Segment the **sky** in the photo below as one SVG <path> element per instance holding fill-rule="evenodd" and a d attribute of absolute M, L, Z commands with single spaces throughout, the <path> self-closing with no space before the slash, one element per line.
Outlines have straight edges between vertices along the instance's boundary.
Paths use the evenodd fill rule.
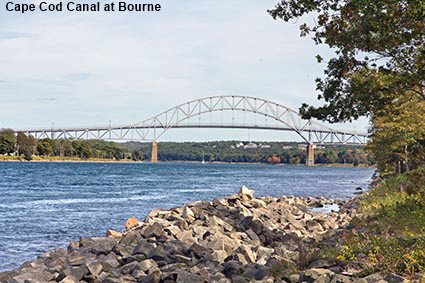
<path fill-rule="evenodd" d="M 216 95 L 243 95 L 259 97 L 280 103 L 293 109 L 298 109 L 303 102 L 319 106 L 314 79 L 322 75 L 325 65 L 316 63 L 315 56 L 319 54 L 329 58 L 333 53 L 325 46 L 316 46 L 311 39 L 299 37 L 299 22 L 287 22 L 273 20 L 266 12 L 276 4 L 277 0 L 220 1 L 204 0 L 167 0 L 147 3 L 161 3 L 161 12 L 31 12 L 23 13 L 6 11 L 4 0 L 0 5 L 0 128 L 34 128 L 100 125 L 117 124 L 131 124 L 142 121 L 163 111 L 190 100 Z M 247 140 L 248 130 L 193 129 L 187 130 L 180 129 L 169 131 L 162 139 L 178 141 L 223 140 Z M 279 132 L 254 130 L 249 133 L 253 140 L 297 140 L 296 135 Z M 365 132 L 368 125 L 366 118 L 352 124 L 336 125 L 331 127 Z M 13 3 L 40 3 L 33 0 L 18 0 Z M 77 3 L 92 3 L 92 0 L 73 1 Z M 144 2 L 128 0 L 127 4 Z"/>

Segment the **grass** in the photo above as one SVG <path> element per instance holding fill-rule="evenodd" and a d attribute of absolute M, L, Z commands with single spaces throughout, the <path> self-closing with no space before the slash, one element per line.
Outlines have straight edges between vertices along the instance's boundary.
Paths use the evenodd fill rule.
<path fill-rule="evenodd" d="M 345 246 L 341 249 L 338 259 L 349 262 L 353 260 L 362 261 L 370 271 L 380 271 L 395 272 L 406 275 L 410 275 L 425 272 L 425 169 L 421 168 L 403 175 L 388 177 L 378 186 L 372 189 L 361 201 L 360 214 L 352 220 L 353 229 L 345 235 Z M 367 275 L 367 270 L 362 271 Z"/>
<path fill-rule="evenodd" d="M 118 160 L 110 159 L 96 158 L 92 158 L 84 159 L 76 157 L 70 157 L 48 156 L 37 156 L 33 155 L 32 157 L 32 161 L 47 161 L 58 162 L 62 161 L 89 162 L 133 162 L 133 160 Z M 26 161 L 24 157 L 22 156 L 12 156 L 0 155 L 0 161 Z"/>

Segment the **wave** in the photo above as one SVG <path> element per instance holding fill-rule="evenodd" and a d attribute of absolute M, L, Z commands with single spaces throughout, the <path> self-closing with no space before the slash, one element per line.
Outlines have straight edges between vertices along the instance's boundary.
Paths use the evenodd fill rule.
<path fill-rule="evenodd" d="M 25 201 L 17 203 L 7 204 L 0 204 L 0 208 L 25 208 L 37 206 L 54 205 L 66 205 L 70 204 L 91 203 L 110 203 L 127 201 L 150 200 L 156 200 L 166 198 L 166 196 L 162 195 L 145 195 L 143 196 L 135 196 L 115 198 L 91 198 L 87 199 L 81 198 L 59 199 L 49 199 L 41 200 Z"/>

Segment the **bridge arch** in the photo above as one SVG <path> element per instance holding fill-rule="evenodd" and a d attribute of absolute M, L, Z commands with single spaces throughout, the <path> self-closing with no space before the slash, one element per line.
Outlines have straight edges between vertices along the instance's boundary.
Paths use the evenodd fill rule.
<path fill-rule="evenodd" d="M 90 127 L 58 128 L 32 129 L 16 130 L 24 132 L 37 138 L 51 138 L 55 139 L 62 138 L 85 139 L 128 140 L 149 141 L 156 140 L 166 133 L 169 129 L 176 128 L 238 128 L 267 129 L 283 131 L 294 131 L 308 144 L 316 143 L 365 144 L 368 136 L 367 134 L 344 131 L 334 129 L 312 120 L 303 120 L 297 112 L 288 107 L 272 101 L 260 98 L 248 96 L 226 95 L 221 96 L 214 96 L 193 100 L 179 105 L 158 114 L 150 118 L 134 124 L 108 126 Z M 183 122 L 195 116 L 199 116 L 218 111 L 249 112 L 269 118 L 278 122 L 279 126 L 273 127 L 259 126 L 253 125 L 243 126 L 239 125 L 230 127 L 218 124 L 206 126 L 200 126 L 195 124 L 189 125 L 183 124 Z"/>
<path fill-rule="evenodd" d="M 230 128 L 243 128 L 268 129 L 288 131 L 295 131 L 307 144 L 307 165 L 314 165 L 313 143 L 365 144 L 368 138 L 367 134 L 336 130 L 312 120 L 303 120 L 297 112 L 283 105 L 265 99 L 247 96 L 227 95 L 223 96 L 213 96 L 194 100 L 181 104 L 138 123 L 127 125 L 92 127 L 83 127 L 51 129 L 39 129 L 19 130 L 37 138 L 50 138 L 55 139 L 62 138 L 85 139 L 128 140 L 149 140 L 153 141 L 152 152 L 152 161 L 157 162 L 157 140 L 170 129 L 175 128 L 226 128 L 226 125 L 211 125 L 207 126 L 193 125 L 183 125 L 183 122 L 193 117 L 200 116 L 204 114 L 220 111 L 239 111 L 252 113 L 264 116 L 273 119 L 281 125 L 277 127 L 265 127 L 267 126 L 256 127 L 255 125 L 245 126 L 237 125 Z"/>
<path fill-rule="evenodd" d="M 148 128 L 158 130 L 154 135 L 154 139 L 158 139 L 167 132 L 170 128 L 178 128 L 180 124 L 191 118 L 214 112 L 223 111 L 237 111 L 248 112 L 266 117 L 274 120 L 282 124 L 281 130 L 295 131 L 303 140 L 309 143 L 311 142 L 306 135 L 303 135 L 302 131 L 308 131 L 315 122 L 311 120 L 302 120 L 299 114 L 294 110 L 281 104 L 274 102 L 265 99 L 247 96 L 242 96 L 231 95 L 227 96 L 215 96 L 198 99 L 183 103 L 158 114 L 153 117 L 130 126 L 134 128 Z M 322 130 L 326 127 L 322 126 Z"/>

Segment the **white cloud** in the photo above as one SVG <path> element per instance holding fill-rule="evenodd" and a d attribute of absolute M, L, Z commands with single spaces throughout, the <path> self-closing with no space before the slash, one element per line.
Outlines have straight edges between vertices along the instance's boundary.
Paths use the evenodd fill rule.
<path fill-rule="evenodd" d="M 176 1 L 161 1 L 163 11 L 149 13 L 95 12 L 85 13 L 69 12 L 14 15 L 0 9 L 0 23 L 4 29 L 0 33 L 0 79 L 7 82 L 0 84 L 0 97 L 10 110 L 0 112 L 0 121 L 11 127 L 45 126 L 56 120 L 56 125 L 77 125 L 104 124 L 110 119 L 117 123 L 131 123 L 139 121 L 185 101 L 217 94 L 241 94 L 261 97 L 277 101 L 295 109 L 303 102 L 315 103 L 314 78 L 320 74 L 323 67 L 315 63 L 314 56 L 318 53 L 327 51 L 314 45 L 311 40 L 299 38 L 298 26 L 272 20 L 265 10 L 274 6 L 275 1 L 250 2 L 244 1 Z M 15 115 L 13 109 L 25 109 L 24 115 Z M 56 98 L 52 100 L 36 100 L 43 97 Z M 1 40 L 2 35 L 9 35 L 8 40 Z"/>

